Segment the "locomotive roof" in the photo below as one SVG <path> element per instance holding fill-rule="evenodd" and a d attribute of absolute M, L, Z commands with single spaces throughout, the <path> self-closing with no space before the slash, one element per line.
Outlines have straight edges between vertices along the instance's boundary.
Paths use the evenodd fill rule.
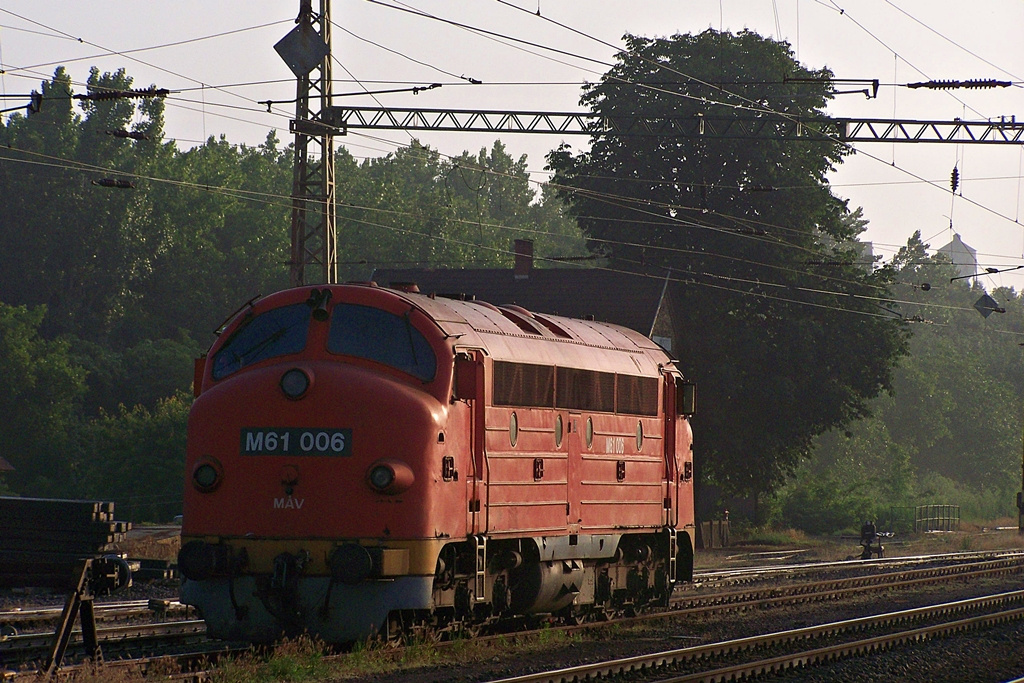
<path fill-rule="evenodd" d="M 614 324 L 532 312 L 514 305 L 498 307 L 486 302 L 474 300 L 468 301 L 381 287 L 373 283 L 352 283 L 345 285 L 328 285 L 333 289 L 348 289 L 350 294 L 335 297 L 335 301 L 352 300 L 352 295 L 370 305 L 383 302 L 382 298 L 395 297 L 422 311 L 457 347 L 485 349 L 491 359 L 582 368 L 600 366 L 609 371 L 648 374 L 656 374 L 659 366 L 671 361 L 665 351 L 650 339 L 637 331 Z M 309 285 L 279 292 L 256 303 L 257 308 L 279 305 L 282 300 L 296 300 L 301 289 L 301 300 L 307 300 Z"/>
<path fill-rule="evenodd" d="M 422 293 L 440 295 L 473 297 L 499 305 L 514 304 L 532 310 L 578 319 L 592 316 L 597 320 L 624 326 L 645 334 L 649 333 L 658 315 L 665 285 L 664 278 L 592 268 L 547 268 L 529 270 L 528 274 L 518 276 L 510 269 L 377 269 L 372 278 L 382 286 L 389 287 L 401 283 L 416 283 Z"/>
<path fill-rule="evenodd" d="M 595 353 L 606 352 L 601 362 L 611 370 L 651 373 L 656 371 L 656 366 L 668 360 L 664 350 L 648 338 L 634 330 L 612 324 L 533 312 L 516 306 L 495 306 L 486 302 L 451 299 L 388 289 L 427 313 L 446 334 L 459 338 L 459 343 L 468 346 L 481 345 L 494 359 L 585 367 L 598 363 Z"/>

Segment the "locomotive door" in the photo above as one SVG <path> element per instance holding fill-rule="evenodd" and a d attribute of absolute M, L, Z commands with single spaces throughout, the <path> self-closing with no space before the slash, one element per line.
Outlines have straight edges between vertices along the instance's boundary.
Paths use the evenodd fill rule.
<path fill-rule="evenodd" d="M 580 434 L 580 428 L 583 423 L 580 413 L 569 412 L 565 427 L 564 442 L 563 446 L 567 456 L 566 465 L 567 489 L 566 520 L 568 532 L 572 534 L 578 534 L 583 524 L 582 497 L 583 493 L 582 488 L 582 454 Z"/>
<path fill-rule="evenodd" d="M 694 523 L 693 489 L 694 483 L 692 433 L 688 417 L 694 414 L 694 384 L 684 381 L 683 377 L 668 375 L 664 384 L 665 398 L 665 433 L 667 484 L 666 494 L 671 500 L 671 512 L 666 521 L 679 528 L 691 527 Z"/>
<path fill-rule="evenodd" d="M 457 399 L 466 401 L 469 409 L 467 417 L 468 431 L 468 452 L 465 456 L 468 473 L 465 478 L 466 486 L 467 517 L 466 522 L 467 536 L 486 532 L 486 520 L 482 511 L 484 507 L 482 502 L 486 497 L 485 418 L 485 370 L 482 350 L 476 349 L 463 349 L 456 354 L 454 392 Z"/>
<path fill-rule="evenodd" d="M 666 474 L 665 479 L 665 499 L 668 505 L 663 506 L 664 514 L 664 521 L 666 525 L 674 526 L 678 524 L 679 510 L 679 486 L 682 470 L 681 455 L 678 450 L 681 446 L 677 431 L 678 415 L 676 384 L 676 378 L 672 375 L 665 375 L 665 381 L 663 386 L 664 396 L 664 438 Z"/>

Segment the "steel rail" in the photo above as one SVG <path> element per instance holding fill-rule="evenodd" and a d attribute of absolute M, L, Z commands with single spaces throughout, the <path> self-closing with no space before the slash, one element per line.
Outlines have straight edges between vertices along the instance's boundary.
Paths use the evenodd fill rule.
<path fill-rule="evenodd" d="M 573 683 L 605 677 L 627 675 L 634 672 L 646 672 L 774 646 L 851 633 L 931 618 L 959 615 L 969 611 L 1015 604 L 1024 605 L 1024 590 L 1005 593 L 800 628 L 768 634 L 630 657 L 495 680 L 489 683 Z M 897 644 L 937 635 L 1024 617 L 1024 606 L 1020 606 L 992 614 L 976 616 L 900 632 L 707 671 L 659 679 L 659 683 L 681 683 L 685 681 L 719 681 L 738 680 L 746 676 L 839 657 L 845 654 L 871 651 L 885 645 Z"/>
<path fill-rule="evenodd" d="M 558 625 L 532 631 L 521 631 L 474 638 L 475 641 L 495 640 L 514 635 L 521 637 L 542 632 L 573 631 L 605 627 L 611 624 L 628 625 L 668 617 L 677 618 L 693 615 L 751 609 L 814 601 L 836 600 L 848 595 L 939 582 L 954 578 L 968 578 L 1021 571 L 1024 567 L 1024 554 L 1003 559 L 895 572 L 751 590 L 744 590 L 700 596 L 677 596 L 669 610 L 618 618 L 605 622 L 592 622 L 579 625 Z M 108 641 L 105 634 L 115 632 L 117 628 L 99 629 L 102 644 L 115 643 L 119 640 Z M 161 624 L 132 627 L 137 629 L 156 628 Z M 442 647 L 457 641 L 438 643 Z M 160 637 L 160 633 L 152 633 L 150 637 Z M 203 623 L 198 622 L 169 622 L 174 623 Z"/>
<path fill-rule="evenodd" d="M 112 603 L 98 603 L 94 605 L 94 612 L 97 619 L 112 619 L 140 614 L 174 612 L 186 610 L 190 608 L 176 600 L 134 600 Z M 22 623 L 43 621 L 57 619 L 62 615 L 63 606 L 0 611 L 0 624 L 14 625 Z"/>
<path fill-rule="evenodd" d="M 205 636 L 206 626 L 204 620 L 187 620 L 182 621 L 109 627 L 97 629 L 97 636 L 102 647 L 124 646 L 132 642 L 147 639 L 155 639 Z M 32 658 L 31 653 L 47 650 L 53 646 L 54 633 L 33 633 L 10 636 L 0 642 L 0 651 L 6 660 L 11 655 L 22 661 Z M 82 641 L 81 629 L 77 629 L 72 632 L 71 645 L 81 645 Z"/>
<path fill-rule="evenodd" d="M 643 615 L 652 618 L 696 614 L 728 609 L 739 609 L 835 599 L 845 596 L 883 589 L 909 587 L 952 578 L 973 578 L 1024 571 L 1024 557 L 957 565 L 909 570 L 783 586 L 715 593 L 707 596 L 680 596 L 673 599 L 670 610 L 652 615 Z"/>
<path fill-rule="evenodd" d="M 869 567 L 874 568 L 896 567 L 919 564 L 956 561 L 972 562 L 981 560 L 998 559 L 1024 558 L 1024 551 L 1015 550 L 1003 551 L 966 551 L 927 555 L 901 556 L 867 560 L 856 559 L 777 565 L 766 565 L 699 571 L 694 573 L 693 582 L 720 581 L 744 581 L 758 578 L 765 575 L 769 576 L 780 573 L 802 574 L 819 572 L 831 569 L 837 570 Z"/>

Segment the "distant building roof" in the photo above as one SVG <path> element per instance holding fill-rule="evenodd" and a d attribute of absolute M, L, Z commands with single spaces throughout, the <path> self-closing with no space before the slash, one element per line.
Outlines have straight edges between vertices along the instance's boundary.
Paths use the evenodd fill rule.
<path fill-rule="evenodd" d="M 5 471 L 14 471 L 15 468 L 7 461 L 2 457 L 0 457 L 0 472 Z"/>
<path fill-rule="evenodd" d="M 957 269 L 960 275 L 966 277 L 977 275 L 978 269 L 976 250 L 972 248 L 963 242 L 959 234 L 954 234 L 953 240 L 948 244 L 936 249 L 937 253 L 946 255 Z"/>

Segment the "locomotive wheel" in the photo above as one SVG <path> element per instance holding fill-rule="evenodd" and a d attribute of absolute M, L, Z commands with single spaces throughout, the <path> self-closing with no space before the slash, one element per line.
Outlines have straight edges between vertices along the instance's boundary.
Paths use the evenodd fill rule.
<path fill-rule="evenodd" d="M 564 624 L 570 626 L 576 626 L 581 625 L 587 621 L 587 615 L 582 612 L 573 612 L 561 618 Z"/>
<path fill-rule="evenodd" d="M 571 605 L 564 609 L 556 615 L 564 625 L 573 626 L 577 626 L 586 622 L 591 614 L 591 610 L 583 606 Z"/>
<path fill-rule="evenodd" d="M 455 638 L 472 639 L 479 637 L 483 630 L 483 625 L 478 623 L 471 623 L 467 622 L 459 626 L 454 633 Z"/>
<path fill-rule="evenodd" d="M 410 635 L 409 640 L 424 644 L 436 644 L 444 641 L 444 634 L 438 629 L 429 624 L 415 629 Z"/>
<path fill-rule="evenodd" d="M 389 618 L 385 628 L 385 632 L 381 634 L 381 641 L 385 647 L 396 649 L 404 646 L 407 634 L 403 630 L 400 620 Z"/>

